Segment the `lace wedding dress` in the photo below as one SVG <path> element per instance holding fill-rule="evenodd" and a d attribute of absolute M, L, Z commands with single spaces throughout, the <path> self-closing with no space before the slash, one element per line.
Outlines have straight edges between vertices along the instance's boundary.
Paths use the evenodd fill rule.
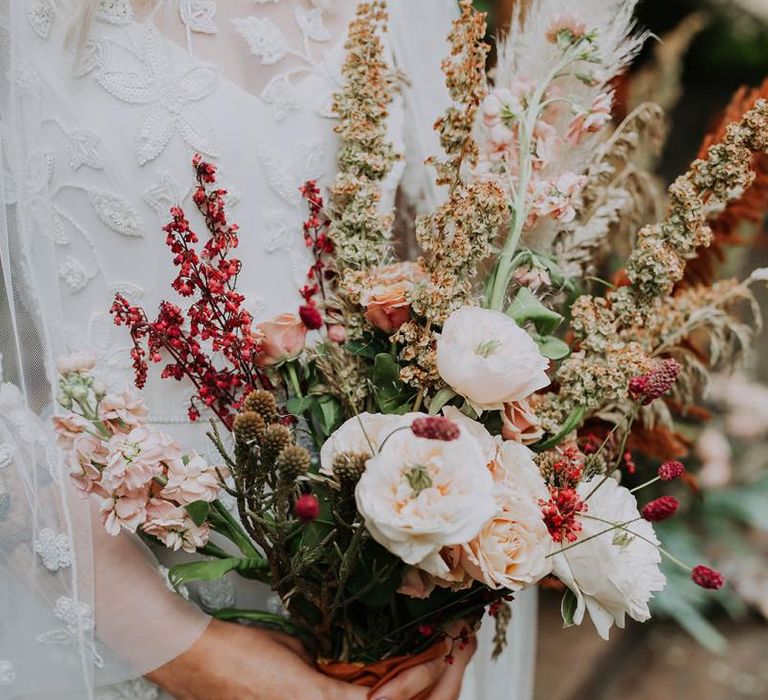
<path fill-rule="evenodd" d="M 301 233 L 302 209 L 298 186 L 311 177 L 326 186 L 335 172 L 335 138 L 329 100 L 338 86 L 345 31 L 356 4 L 349 0 L 165 0 L 148 9 L 126 0 L 101 0 L 72 33 L 73 9 L 59 0 L 4 0 L 0 5 L 2 68 L 2 191 L 6 203 L 0 214 L 0 340 L 5 374 L 0 399 L 0 698 L 159 698 L 159 691 L 135 676 L 159 666 L 189 647 L 205 628 L 209 617 L 168 588 L 160 566 L 133 541 L 107 536 L 98 524 L 91 528 L 87 504 L 72 498 L 47 422 L 55 389 L 55 356 L 83 348 L 97 355 L 100 377 L 113 388 L 132 383 L 127 334 L 113 325 L 107 309 L 116 291 L 153 309 L 169 292 L 173 271 L 161 228 L 173 203 L 189 204 L 192 154 L 198 152 L 217 163 L 230 200 L 232 220 L 240 222 L 241 287 L 257 319 L 296 309 L 308 260 Z M 408 77 L 390 113 L 392 141 L 406 156 L 386 182 L 386 206 L 393 206 L 396 190 L 415 208 L 427 206 L 438 197 L 423 159 L 439 149 L 430 125 L 448 103 L 439 66 L 455 4 L 452 0 L 390 0 L 391 28 L 385 39 L 392 63 Z M 495 663 L 489 659 L 488 630 L 466 679 L 462 700 L 529 700 L 535 642 L 535 595 L 527 594 L 514 603 L 508 650 Z M 185 388 L 150 378 L 146 395 L 153 421 L 191 446 L 206 449 L 199 429 L 187 425 Z M 234 605 L 275 605 L 266 592 L 238 586 L 229 578 L 182 592 L 208 612 Z"/>

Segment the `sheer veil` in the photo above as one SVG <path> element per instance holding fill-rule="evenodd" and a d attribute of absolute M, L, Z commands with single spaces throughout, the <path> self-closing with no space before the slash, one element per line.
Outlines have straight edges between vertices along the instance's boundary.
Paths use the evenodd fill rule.
<path fill-rule="evenodd" d="M 111 539 L 93 519 L 89 506 L 68 488 L 67 465 L 63 463 L 50 428 L 57 390 L 55 359 L 65 348 L 44 321 L 61 317 L 60 264 L 55 252 L 67 231 L 48 191 L 57 168 L 67 167 L 65 160 L 47 150 L 39 129 L 46 116 L 39 95 L 62 92 L 63 86 L 43 84 L 46 75 L 29 67 L 24 39 L 31 25 L 35 34 L 50 32 L 56 12 L 67 14 L 58 0 L 0 0 L 0 196 L 4 197 L 0 212 L 0 700 L 21 697 L 82 700 L 123 697 L 156 698 L 151 689 L 124 695 L 99 695 L 99 686 L 126 680 L 158 667 L 188 648 L 206 628 L 209 618 L 170 590 L 156 563 L 140 544 L 123 537 Z M 444 38 L 456 13 L 455 0 L 389 0 L 391 23 L 389 34 L 397 67 L 410 78 L 411 88 L 405 91 L 404 129 L 406 164 L 402 185 L 408 198 L 424 208 L 441 197 L 422 161 L 439 150 L 438 138 L 430 127 L 448 101 L 438 60 L 445 52 Z M 494 699 L 530 700 L 536 595 L 526 595 L 514 604 L 510 649 L 498 662 L 491 662 L 488 643 L 477 652 L 461 700 Z M 88 157 L 88 139 L 84 128 L 77 157 Z M 73 71 L 84 69 L 72 50 Z M 118 0 L 107 0 L 101 5 L 119 6 Z M 70 96 L 58 94 L 63 103 Z"/>

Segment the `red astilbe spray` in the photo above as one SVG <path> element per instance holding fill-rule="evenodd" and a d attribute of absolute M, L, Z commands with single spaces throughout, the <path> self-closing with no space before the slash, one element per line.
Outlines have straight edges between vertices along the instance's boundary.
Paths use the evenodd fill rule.
<path fill-rule="evenodd" d="M 299 190 L 309 209 L 308 218 L 303 223 L 303 232 L 305 244 L 312 254 L 313 261 L 307 273 L 307 284 L 299 291 L 305 303 L 299 308 L 299 315 L 308 330 L 317 330 L 325 325 L 327 329 L 331 324 L 323 315 L 323 309 L 327 314 L 328 288 L 336 274 L 329 263 L 328 258 L 334 251 L 333 242 L 328 234 L 330 222 L 323 212 L 325 203 L 315 180 L 309 180 Z"/>
<path fill-rule="evenodd" d="M 216 168 L 197 155 L 192 160 L 198 184 L 192 197 L 203 217 L 210 235 L 198 253 L 199 239 L 180 207 L 171 208 L 172 219 L 163 229 L 178 272 L 171 285 L 180 296 L 195 299 L 186 311 L 167 301 L 162 302 L 156 320 L 150 322 L 143 308 L 131 304 L 126 298 L 118 294 L 111 309 L 116 324 L 129 326 L 134 346 L 131 352 L 137 387 L 142 388 L 146 382 L 149 361 L 158 363 L 163 360 L 163 352 L 171 358 L 162 371 L 162 378 L 190 379 L 198 390 L 188 409 L 192 421 L 201 415 L 197 401 L 213 410 L 227 426 L 231 427 L 232 409 L 238 407 L 241 397 L 257 386 L 269 387 L 269 383 L 254 364 L 259 351 L 258 339 L 252 331 L 253 318 L 242 306 L 245 299 L 236 289 L 237 279 L 242 267 L 241 261 L 231 254 L 238 244 L 238 225 L 228 223 L 225 210 L 226 190 L 215 188 Z M 223 358 L 227 362 L 224 367 L 217 366 L 212 356 Z"/>

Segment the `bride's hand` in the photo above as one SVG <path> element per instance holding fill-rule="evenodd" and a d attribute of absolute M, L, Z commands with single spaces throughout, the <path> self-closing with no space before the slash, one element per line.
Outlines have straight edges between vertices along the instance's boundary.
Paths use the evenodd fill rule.
<path fill-rule="evenodd" d="M 206 631 L 188 651 L 146 676 L 178 700 L 276 700 L 280 698 L 305 698 L 313 700 L 368 700 L 368 690 L 328 678 L 317 671 L 312 660 L 299 641 L 291 637 L 261 629 L 213 620 Z M 447 669 L 443 660 L 411 669 L 392 681 L 375 697 L 390 700 L 409 700 L 424 689 L 436 686 L 429 700 L 453 700 L 458 697 L 461 676 L 469 657 L 463 651 L 454 665 Z"/>
<path fill-rule="evenodd" d="M 462 649 L 455 645 L 452 653 L 453 663 L 449 665 L 443 656 L 424 664 L 412 668 L 402 673 L 377 692 L 373 700 L 399 700 L 403 698 L 410 699 L 426 688 L 433 688 L 427 700 L 458 700 L 466 668 L 477 648 L 476 638 L 472 635 Z M 451 643 L 446 641 L 446 654 L 450 651 Z M 452 631 L 457 633 L 463 625 L 459 625 Z"/>

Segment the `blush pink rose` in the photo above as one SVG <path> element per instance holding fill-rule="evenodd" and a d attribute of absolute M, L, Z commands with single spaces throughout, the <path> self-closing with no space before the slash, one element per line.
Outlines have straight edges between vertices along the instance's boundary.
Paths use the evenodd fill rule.
<path fill-rule="evenodd" d="M 505 404 L 501 412 L 502 420 L 502 437 L 506 440 L 511 440 L 525 445 L 532 444 L 541 439 L 544 434 L 544 430 L 538 418 L 527 400 L 512 401 Z"/>
<path fill-rule="evenodd" d="M 283 313 L 271 320 L 258 324 L 257 329 L 258 337 L 261 347 L 261 352 L 258 358 L 259 365 L 263 367 L 273 366 L 297 358 L 301 353 L 306 343 L 307 328 L 299 317 L 290 313 Z"/>
<path fill-rule="evenodd" d="M 371 325 L 389 335 L 393 333 L 410 318 L 410 294 L 416 285 L 421 284 L 426 280 L 426 275 L 416 263 L 406 262 L 384 266 L 372 271 L 365 290 L 361 296 L 361 305 L 366 308 L 365 317 Z"/>

